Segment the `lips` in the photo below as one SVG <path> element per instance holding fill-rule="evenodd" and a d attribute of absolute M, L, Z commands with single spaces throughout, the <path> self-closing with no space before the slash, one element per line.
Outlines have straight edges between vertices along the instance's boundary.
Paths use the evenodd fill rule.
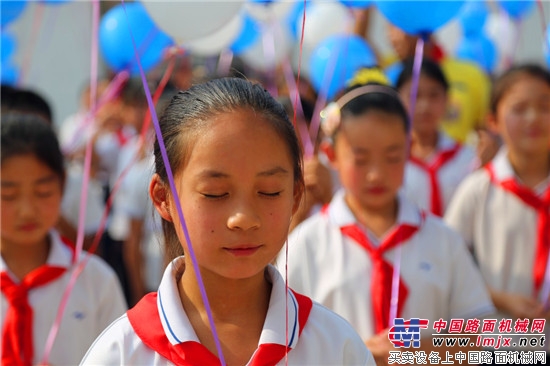
<path fill-rule="evenodd" d="M 260 249 L 262 245 L 240 245 L 242 246 L 230 247 L 225 247 L 224 250 L 234 255 L 239 257 L 250 256 L 254 254 Z"/>
<path fill-rule="evenodd" d="M 36 223 L 28 223 L 18 226 L 18 229 L 22 231 L 29 232 L 37 229 L 38 228 L 38 224 Z"/>
<path fill-rule="evenodd" d="M 382 187 L 371 187 L 366 190 L 369 194 L 378 195 L 383 194 L 386 192 L 386 188 Z"/>

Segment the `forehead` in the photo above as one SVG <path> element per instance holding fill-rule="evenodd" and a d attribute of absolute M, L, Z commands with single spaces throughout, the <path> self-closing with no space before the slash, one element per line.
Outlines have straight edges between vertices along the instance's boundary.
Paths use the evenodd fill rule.
<path fill-rule="evenodd" d="M 345 123 L 342 124 L 341 132 L 343 136 L 348 143 L 354 146 L 362 147 L 369 150 L 379 147 L 395 144 L 400 144 L 405 143 L 407 138 L 403 118 L 397 114 L 374 110 L 357 116 L 346 117 Z"/>
<path fill-rule="evenodd" d="M 292 161 L 289 142 L 277 132 L 271 121 L 262 114 L 249 109 L 239 109 L 237 110 L 216 115 L 207 120 L 201 133 L 197 135 L 189 154 L 185 169 L 196 166 L 215 165 L 220 168 L 229 169 L 237 167 L 245 168 L 255 164 L 268 164 L 272 163 L 292 165 Z"/>
<path fill-rule="evenodd" d="M 57 173 L 33 154 L 27 154 L 23 155 L 18 155 L 2 159 L 1 168 L 1 180 L 3 184 L 9 182 L 21 184 L 54 181 L 60 179 Z"/>
<path fill-rule="evenodd" d="M 518 74 L 515 79 L 510 81 L 507 86 L 504 87 L 502 91 L 502 100 L 509 99 L 536 99 L 544 96 L 547 98 L 550 93 L 550 85 L 543 80 L 527 74 Z"/>

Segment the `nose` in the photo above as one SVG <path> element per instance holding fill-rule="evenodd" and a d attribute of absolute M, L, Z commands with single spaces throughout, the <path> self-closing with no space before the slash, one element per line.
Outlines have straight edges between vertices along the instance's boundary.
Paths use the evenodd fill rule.
<path fill-rule="evenodd" d="M 368 182 L 375 182 L 379 181 L 382 177 L 382 169 L 380 165 L 375 163 L 370 165 L 366 173 L 366 178 Z"/>
<path fill-rule="evenodd" d="M 20 218 L 25 219 L 33 218 L 36 212 L 36 209 L 32 198 L 23 197 L 19 202 L 18 209 L 18 213 L 20 217 Z"/>
<path fill-rule="evenodd" d="M 261 222 L 260 218 L 252 206 L 248 204 L 243 204 L 231 214 L 227 221 L 227 227 L 232 230 L 240 230 L 245 231 L 253 229 L 257 229 L 261 226 Z"/>

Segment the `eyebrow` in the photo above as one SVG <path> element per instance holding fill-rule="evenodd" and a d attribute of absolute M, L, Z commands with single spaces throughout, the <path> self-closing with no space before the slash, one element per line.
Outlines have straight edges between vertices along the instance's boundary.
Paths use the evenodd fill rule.
<path fill-rule="evenodd" d="M 276 166 L 276 167 L 257 173 L 256 176 L 261 177 L 268 177 L 278 175 L 284 175 L 289 174 L 287 170 L 280 166 Z M 214 170 L 206 170 L 202 171 L 199 175 L 200 178 L 223 179 L 231 177 L 226 173 Z"/>
<path fill-rule="evenodd" d="M 58 179 L 56 175 L 51 175 L 49 176 L 43 177 L 35 181 L 34 184 L 45 184 L 49 183 L 54 182 Z M 12 187 L 16 187 L 20 185 L 18 182 L 10 181 L 1 181 L 1 187 L 8 188 Z"/>

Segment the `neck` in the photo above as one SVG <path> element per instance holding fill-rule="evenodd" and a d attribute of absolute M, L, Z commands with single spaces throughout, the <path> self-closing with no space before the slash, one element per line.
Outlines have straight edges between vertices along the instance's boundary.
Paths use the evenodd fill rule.
<path fill-rule="evenodd" d="M 43 240 L 31 245 L 22 245 L 3 238 L 1 240 L 1 255 L 8 269 L 20 280 L 21 280 L 28 274 L 46 263 L 50 249 L 50 243 L 48 235 Z"/>
<path fill-rule="evenodd" d="M 223 278 L 216 274 L 210 272 L 202 271 L 201 273 L 205 288 L 208 295 L 208 299 L 215 322 L 234 321 L 238 317 L 250 318 L 252 314 L 263 314 L 264 319 L 269 303 L 271 291 L 271 285 L 266 279 L 263 271 L 254 277 L 245 279 L 231 279 Z M 181 279 L 178 284 L 181 300 L 187 312 L 189 309 L 200 314 L 201 318 L 207 321 L 207 315 L 198 284 L 198 282 L 191 263 L 188 263 Z"/>
<path fill-rule="evenodd" d="M 426 157 L 432 153 L 437 147 L 439 136 L 437 131 L 424 132 L 420 133 L 413 130 L 411 134 L 411 154 L 416 157 L 422 158 Z"/>
<path fill-rule="evenodd" d="M 379 238 L 389 230 L 397 221 L 398 209 L 398 203 L 397 198 L 393 200 L 387 205 L 379 207 L 366 207 L 362 205 L 349 195 L 347 195 L 345 199 L 349 207 L 356 218 L 361 224 L 369 229 Z"/>
<path fill-rule="evenodd" d="M 508 157 L 513 168 L 516 174 L 528 187 L 533 188 L 541 182 L 545 180 L 550 174 L 550 153 L 542 154 L 519 154 L 509 151 L 508 153 Z"/>

